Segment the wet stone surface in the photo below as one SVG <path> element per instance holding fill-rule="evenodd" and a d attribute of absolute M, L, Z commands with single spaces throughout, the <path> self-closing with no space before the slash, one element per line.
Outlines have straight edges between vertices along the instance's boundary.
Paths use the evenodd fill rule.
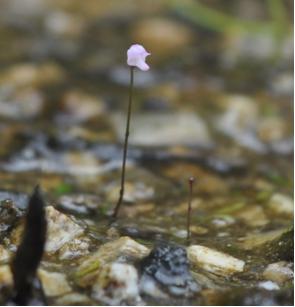
<path fill-rule="evenodd" d="M 0 202 L 0 235 L 1 241 L 8 234 L 9 230 L 11 230 L 15 224 L 23 214 L 23 213 L 15 204 L 11 199 L 5 199 Z M 3 196 L 7 196 L 6 194 Z"/>
<path fill-rule="evenodd" d="M 179 246 L 166 244 L 162 243 L 155 247 L 147 257 L 142 260 L 140 264 L 141 275 L 141 291 L 148 295 L 155 296 L 159 295 L 159 298 L 168 298 L 164 293 L 177 297 L 191 297 L 200 291 L 201 287 L 191 276 L 189 268 L 189 263 L 185 249 Z M 157 287 L 158 291 L 154 291 Z"/>

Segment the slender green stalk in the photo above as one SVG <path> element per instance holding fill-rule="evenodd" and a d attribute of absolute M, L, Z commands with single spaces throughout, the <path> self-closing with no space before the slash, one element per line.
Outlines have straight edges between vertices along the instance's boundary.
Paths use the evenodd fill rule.
<path fill-rule="evenodd" d="M 189 180 L 189 190 L 190 188 L 189 195 L 188 205 L 187 218 L 187 244 L 189 245 L 191 237 L 191 232 L 190 228 L 191 222 L 191 213 L 192 209 L 191 207 L 192 199 L 193 189 L 194 177 L 190 177 Z"/>
<path fill-rule="evenodd" d="M 119 194 L 119 198 L 112 217 L 116 219 L 119 212 L 120 207 L 122 203 L 124 195 L 125 174 L 126 159 L 127 155 L 128 141 L 130 125 L 131 112 L 132 108 L 133 87 L 134 83 L 134 68 L 136 67 L 131 66 L 130 69 L 130 78 L 129 97 L 129 101 L 128 105 L 127 118 L 125 136 L 124 146 L 123 153 L 122 169 L 121 176 L 121 186 Z"/>

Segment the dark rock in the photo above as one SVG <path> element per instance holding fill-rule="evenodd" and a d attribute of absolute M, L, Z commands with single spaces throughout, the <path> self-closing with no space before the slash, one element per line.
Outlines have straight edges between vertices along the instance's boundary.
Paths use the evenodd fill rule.
<path fill-rule="evenodd" d="M 292 227 L 291 229 L 285 232 L 278 238 L 270 242 L 268 242 L 263 246 L 259 249 L 269 260 L 276 261 L 294 261 L 294 230 Z"/>
<path fill-rule="evenodd" d="M 5 196 L 3 201 L 1 199 L 0 206 L 0 240 L 2 240 L 13 227 L 22 215 L 23 214 L 21 210 L 17 207 L 16 203 L 9 197 L 9 193 L 7 193 L 3 195 L 3 193 L 0 193 L 0 199 L 2 198 L 1 195 Z"/>
<path fill-rule="evenodd" d="M 143 292 L 150 295 L 149 290 L 151 289 L 150 285 L 153 283 L 156 288 L 160 288 L 164 294 L 158 295 L 163 298 L 166 293 L 176 297 L 191 297 L 200 290 L 200 286 L 195 282 L 190 273 L 189 268 L 189 263 L 185 249 L 176 245 L 161 244 L 153 249 L 149 255 L 141 261 L 141 271 L 142 275 L 141 280 L 141 288 Z"/>

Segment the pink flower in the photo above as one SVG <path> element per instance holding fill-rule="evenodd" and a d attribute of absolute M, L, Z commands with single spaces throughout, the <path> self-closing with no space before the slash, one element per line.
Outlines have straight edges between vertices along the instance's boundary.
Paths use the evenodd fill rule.
<path fill-rule="evenodd" d="M 150 55 L 151 54 L 147 52 L 143 46 L 138 44 L 134 44 L 128 49 L 127 54 L 127 64 L 130 66 L 135 66 L 140 69 L 140 70 L 145 71 L 149 70 L 149 66 L 146 64 L 145 60 L 148 55 Z"/>

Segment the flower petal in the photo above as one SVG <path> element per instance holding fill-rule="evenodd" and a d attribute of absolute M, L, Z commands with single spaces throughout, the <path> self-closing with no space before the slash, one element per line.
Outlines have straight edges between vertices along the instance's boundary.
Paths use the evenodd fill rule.
<path fill-rule="evenodd" d="M 140 70 L 145 71 L 149 70 L 150 67 L 147 65 L 148 64 L 144 62 L 146 61 L 141 60 L 137 62 L 135 66 L 139 68 Z"/>
<path fill-rule="evenodd" d="M 138 44 L 134 44 L 128 49 L 127 54 L 127 63 L 129 66 L 133 66 L 137 67 L 141 70 L 146 71 L 150 68 L 149 67 L 145 62 L 146 57 L 151 54 L 147 52 L 143 46 Z"/>

